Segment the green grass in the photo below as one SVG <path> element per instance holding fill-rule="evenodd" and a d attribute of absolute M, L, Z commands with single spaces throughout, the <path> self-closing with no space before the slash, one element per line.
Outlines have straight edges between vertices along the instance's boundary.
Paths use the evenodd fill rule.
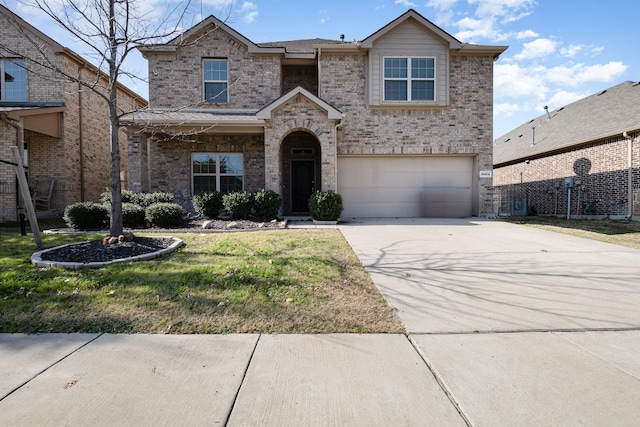
<path fill-rule="evenodd" d="M 336 332 L 400 333 L 404 330 L 373 284 L 340 232 L 336 230 L 287 230 L 231 233 L 171 234 L 186 241 L 186 246 L 173 254 L 155 260 L 125 264 L 119 263 L 102 268 L 71 271 L 56 268 L 40 269 L 30 264 L 29 257 L 36 249 L 31 235 L 21 236 L 18 226 L 5 224 L 0 227 L 0 332 L 211 333 L 332 333 Z M 43 247 L 48 248 L 68 243 L 102 238 L 97 234 L 43 234 Z M 41 223 L 41 228 L 63 226 L 58 221 Z"/>
<path fill-rule="evenodd" d="M 640 222 L 636 221 L 616 220 L 588 220 L 572 219 L 568 220 L 563 218 L 536 216 L 528 217 L 510 217 L 507 221 L 552 231 L 591 239 L 633 248 L 640 249 Z"/>

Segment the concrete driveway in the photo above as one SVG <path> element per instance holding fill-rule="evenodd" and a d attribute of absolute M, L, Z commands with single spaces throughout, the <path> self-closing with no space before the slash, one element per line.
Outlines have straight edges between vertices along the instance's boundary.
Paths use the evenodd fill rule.
<path fill-rule="evenodd" d="M 339 227 L 388 303 L 396 309 L 412 340 L 453 402 L 471 425 L 636 425 L 640 416 L 640 251 L 498 221 L 471 219 L 449 220 L 408 219 L 404 220 L 361 220 Z"/>

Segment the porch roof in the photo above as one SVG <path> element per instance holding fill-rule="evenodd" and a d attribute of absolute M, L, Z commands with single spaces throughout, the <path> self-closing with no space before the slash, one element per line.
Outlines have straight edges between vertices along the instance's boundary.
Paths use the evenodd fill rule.
<path fill-rule="evenodd" d="M 181 129 L 187 129 L 193 132 L 218 133 L 232 132 L 243 133 L 263 133 L 265 121 L 256 117 L 257 110 L 221 110 L 203 109 L 199 110 L 193 109 L 172 110 L 168 109 L 144 109 L 121 117 L 121 124 L 128 126 L 135 126 L 140 127 L 144 130 L 157 132 Z"/>

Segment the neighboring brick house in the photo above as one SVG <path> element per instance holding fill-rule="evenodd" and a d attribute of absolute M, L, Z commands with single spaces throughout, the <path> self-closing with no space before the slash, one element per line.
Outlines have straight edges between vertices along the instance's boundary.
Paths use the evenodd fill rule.
<path fill-rule="evenodd" d="M 515 215 L 538 214 L 564 216 L 606 216 L 615 218 L 630 217 L 640 214 L 638 195 L 640 191 L 640 83 L 628 81 L 554 111 L 550 111 L 496 139 L 494 145 L 494 180 L 496 199 L 496 211 L 502 215 Z"/>
<path fill-rule="evenodd" d="M 96 80 L 98 70 L 72 51 L 62 46 L 26 22 L 0 4 L 0 115 L 5 119 L 0 121 L 0 160 L 13 161 L 9 147 L 17 145 L 28 166 L 28 178 L 31 186 L 37 179 L 54 179 L 54 184 L 49 215 L 61 215 L 67 205 L 81 201 L 97 201 L 100 195 L 109 185 L 109 174 L 111 160 L 107 103 L 92 91 L 67 80 L 44 64 L 52 64 L 74 76 L 82 75 L 86 81 Z M 16 175 L 12 166 L 0 162 L 0 221 L 13 221 L 17 219 L 16 206 L 21 203 L 16 192 Z M 119 86 L 119 106 L 124 112 L 146 107 L 146 101 L 124 86 Z M 122 131 L 120 135 L 122 181 L 126 185 L 127 135 Z"/>
<path fill-rule="evenodd" d="M 412 9 L 360 42 L 348 42 L 318 39 L 256 44 L 211 16 L 168 43 L 140 49 L 149 63 L 149 109 L 129 116 L 129 188 L 141 191 L 171 191 L 186 208 L 194 192 L 270 189 L 283 195 L 283 215 L 308 213 L 307 200 L 313 190 L 341 192 L 345 207 L 342 217 L 472 216 L 492 212 L 492 164 L 493 62 L 507 47 L 463 44 Z"/>

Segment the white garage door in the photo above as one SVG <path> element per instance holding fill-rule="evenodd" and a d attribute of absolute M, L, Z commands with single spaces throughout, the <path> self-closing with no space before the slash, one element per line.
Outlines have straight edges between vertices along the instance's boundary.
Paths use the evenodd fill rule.
<path fill-rule="evenodd" d="M 399 156 L 340 156 L 338 160 L 338 192 L 343 195 L 344 211 L 341 218 L 360 217 L 465 217 L 472 215 L 473 157 Z"/>

